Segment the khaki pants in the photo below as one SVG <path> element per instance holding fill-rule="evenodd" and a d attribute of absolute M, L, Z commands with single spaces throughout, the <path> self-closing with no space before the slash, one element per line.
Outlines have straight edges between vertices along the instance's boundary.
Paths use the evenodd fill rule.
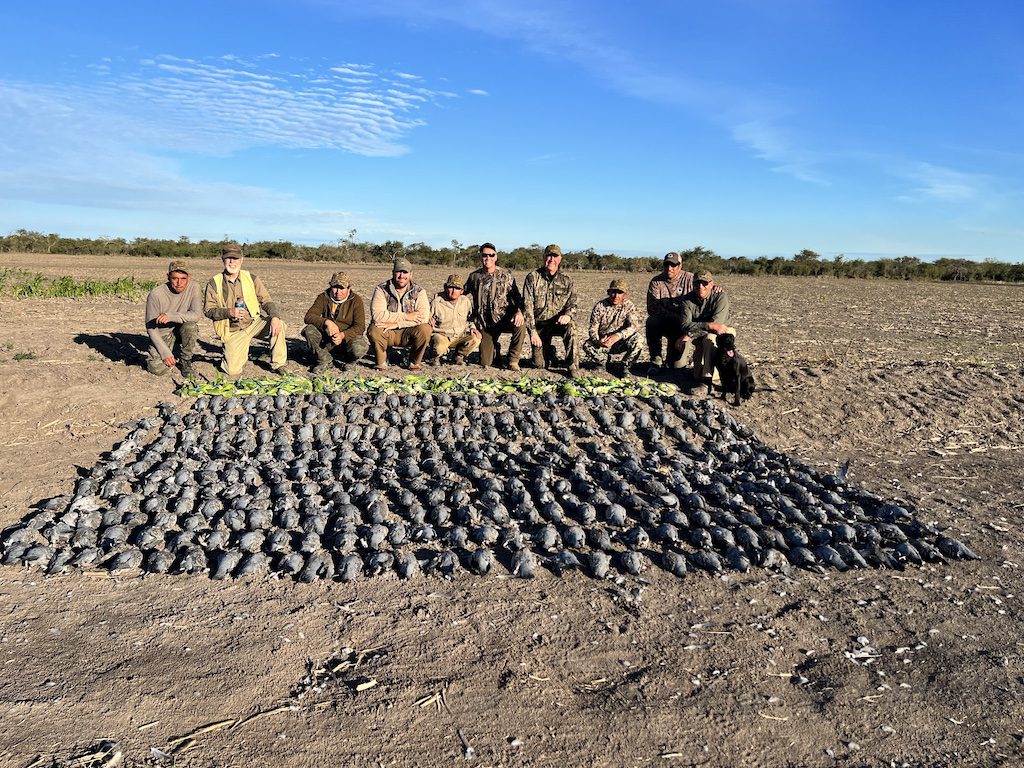
<path fill-rule="evenodd" d="M 714 360 L 717 347 L 715 341 L 718 334 L 708 333 L 708 335 L 694 339 L 690 342 L 693 346 L 693 376 L 695 380 L 700 381 L 715 376 Z M 735 335 L 736 330 L 728 326 L 724 332 Z M 683 352 L 685 355 L 685 345 Z"/>
<path fill-rule="evenodd" d="M 187 322 L 158 329 L 159 333 L 173 354 L 175 343 L 179 344 L 179 351 L 175 357 L 179 361 L 190 361 L 195 352 L 199 333 L 198 324 L 194 322 Z M 156 348 L 150 344 L 146 365 L 148 372 L 157 375 L 166 375 L 172 370 L 165 365 Z"/>
<path fill-rule="evenodd" d="M 419 365 L 422 361 L 430 338 L 431 330 L 429 324 L 424 323 L 416 326 L 399 329 L 382 329 L 372 324 L 368 331 L 368 337 L 374 353 L 376 367 L 385 367 L 387 363 L 387 350 L 392 347 L 408 347 L 410 356 L 409 365 Z"/>
<path fill-rule="evenodd" d="M 468 333 L 456 339 L 452 339 L 446 335 L 436 332 L 431 335 L 429 343 L 431 349 L 438 359 L 442 357 L 450 351 L 456 355 L 460 355 L 464 358 L 473 352 L 480 346 L 481 338 Z"/>
<path fill-rule="evenodd" d="M 250 346 L 253 340 L 257 338 L 268 341 L 271 353 L 271 367 L 276 371 L 285 367 L 287 362 L 286 325 L 282 320 L 280 333 L 275 337 L 270 336 L 270 321 L 261 317 L 255 320 L 247 327 L 241 330 L 232 329 L 231 334 L 224 341 L 224 359 L 221 365 L 222 371 L 228 376 L 234 377 L 240 374 L 248 359 Z"/>

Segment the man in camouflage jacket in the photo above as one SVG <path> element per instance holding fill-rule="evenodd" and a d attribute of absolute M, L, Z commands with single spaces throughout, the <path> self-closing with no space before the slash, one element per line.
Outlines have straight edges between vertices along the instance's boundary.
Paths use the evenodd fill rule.
<path fill-rule="evenodd" d="M 519 361 L 525 339 L 525 320 L 522 308 L 522 297 L 511 271 L 497 266 L 497 253 L 494 244 L 487 242 L 479 247 L 481 266 L 467 277 L 464 293 L 473 299 L 473 312 L 469 319 L 472 324 L 481 334 L 479 351 L 481 366 L 491 367 L 502 334 L 511 334 L 508 358 L 509 370 L 520 371 Z"/>
<path fill-rule="evenodd" d="M 570 377 L 579 377 L 580 353 L 572 315 L 579 303 L 574 283 L 570 276 L 559 269 L 563 253 L 558 245 L 552 243 L 544 249 L 544 265 L 529 274 L 524 283 L 524 312 L 527 328 L 533 348 L 533 363 L 536 368 L 550 367 L 556 359 L 552 342 L 555 337 L 561 338 L 565 350 L 567 370 Z"/>
<path fill-rule="evenodd" d="M 627 296 L 627 287 L 622 279 L 611 280 L 608 290 L 608 298 L 597 303 L 592 310 L 588 338 L 582 347 L 588 362 L 598 365 L 605 364 L 608 371 L 619 376 L 625 375 L 637 361 L 642 351 L 642 344 L 637 307 Z M 621 356 L 620 362 L 614 364 L 612 356 Z"/>

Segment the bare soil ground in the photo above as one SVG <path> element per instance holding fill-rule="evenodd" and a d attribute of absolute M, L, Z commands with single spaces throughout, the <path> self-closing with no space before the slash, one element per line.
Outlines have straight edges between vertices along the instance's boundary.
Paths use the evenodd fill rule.
<path fill-rule="evenodd" d="M 105 738 L 118 742 L 128 765 L 225 766 L 427 765 L 465 763 L 472 765 L 625 765 L 872 766 L 1019 765 L 1024 763 L 1024 633 L 1021 514 L 1024 510 L 1024 291 L 1021 287 L 725 277 L 740 338 L 762 390 L 734 413 L 768 443 L 828 471 L 849 459 L 853 482 L 911 506 L 918 516 L 946 527 L 984 558 L 972 563 L 787 577 L 759 570 L 743 575 L 674 577 L 652 568 L 642 581 L 598 582 L 578 574 L 523 581 L 499 577 L 401 582 L 396 577 L 308 586 L 281 580 L 220 582 L 185 576 L 113 577 L 96 571 L 44 577 L 39 571 L 0 567 L 0 765 L 48 765 L 88 751 Z M 78 474 L 127 432 L 122 424 L 173 398 L 174 381 L 152 377 L 141 367 L 143 304 L 124 300 L 0 300 L 0 528 L 21 519 L 34 502 L 71 491 Z M 298 339 L 303 312 L 338 265 L 248 262 L 285 306 L 295 372 L 308 370 Z M 3 254 L 0 265 L 75 276 L 161 278 L 165 264 L 152 260 Z M 320 685 L 304 686 L 307 671 L 348 647 L 359 661 Z M 613 274 L 576 274 L 584 298 L 581 325 Z M 352 266 L 355 289 L 367 297 L 387 268 Z M 218 349 L 206 324 L 199 371 L 212 376 Z M 436 290 L 449 270 L 423 269 L 412 278 Z M 641 306 L 649 275 L 624 276 Z M 196 264 L 204 282 L 220 264 Z"/>

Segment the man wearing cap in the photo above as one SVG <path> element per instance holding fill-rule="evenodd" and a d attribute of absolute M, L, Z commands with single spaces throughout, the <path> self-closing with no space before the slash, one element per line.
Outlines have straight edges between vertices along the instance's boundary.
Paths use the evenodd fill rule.
<path fill-rule="evenodd" d="M 473 308 L 472 299 L 464 294 L 464 284 L 462 278 L 454 274 L 448 276 L 443 290 L 432 299 L 430 324 L 432 328 L 430 340 L 430 349 L 435 360 L 439 361 L 450 352 L 452 356 L 451 362 L 456 365 L 464 365 L 466 357 L 480 346 L 481 333 L 468 321 Z"/>
<path fill-rule="evenodd" d="M 333 275 L 326 290 L 317 296 L 313 304 L 307 311 L 304 319 L 305 327 L 302 334 L 317 361 L 313 369 L 314 374 L 323 373 L 331 369 L 336 360 L 342 371 L 369 351 L 369 343 L 365 337 L 366 325 L 365 307 L 362 298 L 351 290 L 351 282 L 347 273 L 339 272 Z"/>
<path fill-rule="evenodd" d="M 716 288 L 712 275 L 707 269 L 696 272 L 694 288 L 683 303 L 681 326 L 682 334 L 674 345 L 681 359 L 687 342 L 693 342 L 693 374 L 695 389 L 706 388 L 714 375 L 715 339 L 717 335 L 726 333 L 735 334 L 735 329 L 728 326 L 730 307 L 726 293 Z"/>
<path fill-rule="evenodd" d="M 554 362 L 555 356 L 552 342 L 555 337 L 561 338 L 565 349 L 569 377 L 578 377 L 580 357 L 572 315 L 577 306 L 578 299 L 573 280 L 569 275 L 559 270 L 562 257 L 561 247 L 556 244 L 550 244 L 544 248 L 543 265 L 525 277 L 523 293 L 524 307 L 527 329 L 533 349 L 533 363 L 536 368 L 548 367 Z"/>
<path fill-rule="evenodd" d="M 481 267 L 470 274 L 465 282 L 465 293 L 473 300 L 473 311 L 469 319 L 480 332 L 480 362 L 483 367 L 491 367 L 502 334 L 509 333 L 511 337 L 508 358 L 510 371 L 520 371 L 519 361 L 526 336 L 525 320 L 522 308 L 522 298 L 514 277 L 510 271 L 497 265 L 497 252 L 493 243 L 485 242 L 479 248 Z"/>
<path fill-rule="evenodd" d="M 651 362 L 651 373 L 662 367 L 680 368 L 683 363 L 674 345 L 682 334 L 680 321 L 683 301 L 693 288 L 693 273 L 683 270 L 681 256 L 676 252 L 670 252 L 664 255 L 662 272 L 650 281 L 647 293 L 647 318 L 645 327 L 647 344 Z M 662 339 L 667 340 L 667 360 L 662 354 Z"/>
<path fill-rule="evenodd" d="M 146 365 L 150 373 L 161 375 L 169 373 L 172 367 L 177 366 L 182 375 L 187 377 L 193 375 L 192 362 L 198 338 L 198 322 L 203 315 L 203 299 L 198 285 L 191 281 L 188 264 L 180 259 L 169 263 L 166 283 L 151 290 L 147 297 L 145 315 L 145 325 L 151 342 Z M 180 347 L 177 357 L 172 353 L 175 342 Z"/>
<path fill-rule="evenodd" d="M 287 364 L 286 326 L 262 279 L 242 269 L 243 254 L 241 247 L 233 243 L 223 245 L 221 256 L 224 269 L 207 283 L 205 294 L 205 316 L 213 321 L 215 331 L 224 344 L 224 357 L 221 367 L 226 376 L 234 377 L 240 374 L 247 360 L 252 340 L 258 338 L 268 341 L 271 353 L 271 368 L 276 373 L 282 372 Z"/>
<path fill-rule="evenodd" d="M 403 258 L 398 258 L 393 262 L 392 278 L 378 285 L 372 295 L 370 309 L 371 318 L 368 336 L 374 351 L 376 370 L 384 370 L 387 366 L 387 350 L 393 346 L 409 347 L 410 358 L 408 369 L 413 372 L 419 371 L 431 334 L 429 302 L 425 290 L 411 281 L 411 263 Z"/>
<path fill-rule="evenodd" d="M 642 351 L 642 345 L 637 306 L 628 298 L 625 281 L 615 278 L 609 285 L 607 298 L 597 303 L 591 313 L 588 339 L 583 346 L 584 353 L 588 361 L 596 365 L 604 364 L 609 373 L 618 376 L 624 376 L 638 359 Z M 620 362 L 612 363 L 613 356 L 621 356 Z"/>

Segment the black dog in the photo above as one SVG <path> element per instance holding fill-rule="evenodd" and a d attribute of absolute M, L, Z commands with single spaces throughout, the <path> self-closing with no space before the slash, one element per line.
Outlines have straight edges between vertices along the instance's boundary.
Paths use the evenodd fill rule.
<path fill-rule="evenodd" d="M 755 389 L 755 382 L 747 362 L 735 347 L 735 336 L 731 334 L 722 334 L 717 336 L 717 346 L 713 363 L 718 371 L 722 387 L 722 397 L 727 400 L 729 392 L 735 395 L 735 405 L 739 406 L 744 399 L 750 399 Z M 709 383 L 709 394 L 711 394 L 711 388 Z"/>

